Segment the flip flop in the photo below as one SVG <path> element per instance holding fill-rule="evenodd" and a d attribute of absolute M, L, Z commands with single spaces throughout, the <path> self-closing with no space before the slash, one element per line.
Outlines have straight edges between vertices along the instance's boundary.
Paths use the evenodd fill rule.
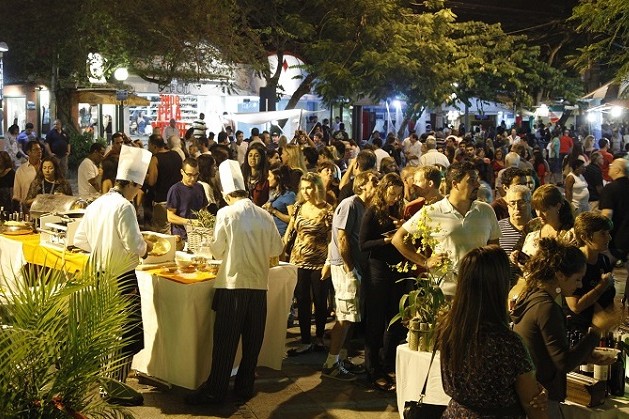
<path fill-rule="evenodd" d="M 293 357 L 308 353 L 312 351 L 313 349 L 313 345 L 309 345 L 309 346 L 302 348 L 293 348 L 288 350 L 287 352 L 287 356 L 289 357 Z"/>

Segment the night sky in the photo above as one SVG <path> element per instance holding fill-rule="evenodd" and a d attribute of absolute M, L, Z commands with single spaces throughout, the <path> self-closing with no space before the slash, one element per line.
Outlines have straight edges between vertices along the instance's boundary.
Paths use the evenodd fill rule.
<path fill-rule="evenodd" d="M 571 15 L 571 10 L 579 2 L 576 0 L 460 0 L 456 1 L 447 1 L 445 6 L 450 8 L 458 15 L 460 20 L 477 20 L 492 23 L 501 22 L 504 30 L 507 32 L 531 28 L 553 21 L 563 21 Z M 541 26 L 540 31 L 545 29 Z M 535 28 L 530 30 L 536 32 Z"/>

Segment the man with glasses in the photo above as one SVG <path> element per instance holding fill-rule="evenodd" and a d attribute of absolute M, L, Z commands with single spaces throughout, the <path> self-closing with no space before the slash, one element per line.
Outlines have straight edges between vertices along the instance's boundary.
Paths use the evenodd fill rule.
<path fill-rule="evenodd" d="M 99 143 L 93 143 L 90 148 L 90 154 L 80 163 L 78 170 L 78 180 L 79 196 L 86 196 L 100 193 L 101 188 L 100 181 L 100 177 L 101 173 L 100 164 L 104 158 L 105 148 L 103 144 Z"/>
<path fill-rule="evenodd" d="M 508 189 L 504 199 L 507 205 L 509 217 L 498 221 L 501 233 L 499 244 L 502 249 L 508 254 L 512 252 L 516 244 L 522 236 L 528 223 L 532 219 L 531 204 L 531 190 L 526 186 L 517 184 L 512 186 Z"/>
<path fill-rule="evenodd" d="M 196 217 L 192 211 L 198 211 L 207 207 L 208 203 L 203 187 L 197 182 L 199 174 L 199 170 L 197 160 L 193 158 L 188 158 L 183 161 L 183 166 L 181 170 L 182 178 L 181 182 L 174 184 L 168 191 L 166 203 L 168 222 L 171 222 L 171 232 L 186 240 L 187 236 L 185 226 L 191 223 Z"/>
<path fill-rule="evenodd" d="M 46 136 L 45 145 L 48 154 L 56 156 L 59 160 L 61 172 L 64 178 L 68 178 L 68 157 L 71 151 L 70 139 L 68 134 L 63 129 L 61 120 L 55 119 L 53 129 L 50 130 Z"/>
<path fill-rule="evenodd" d="M 527 179 L 526 172 L 518 167 L 509 167 L 500 172 L 499 177 L 500 182 L 497 183 L 496 188 L 496 197 L 494 201 L 491 205 L 494 210 L 497 219 L 500 220 L 509 218 L 509 212 L 505 197 L 507 191 L 511 186 L 518 185 L 527 186 Z"/>
<path fill-rule="evenodd" d="M 25 144 L 25 151 L 28 157 L 28 161 L 20 166 L 16 171 L 15 176 L 13 190 L 13 198 L 16 210 L 21 210 L 21 204 L 26 198 L 31 184 L 35 178 L 41 164 L 42 152 L 41 146 L 37 140 L 32 140 Z"/>

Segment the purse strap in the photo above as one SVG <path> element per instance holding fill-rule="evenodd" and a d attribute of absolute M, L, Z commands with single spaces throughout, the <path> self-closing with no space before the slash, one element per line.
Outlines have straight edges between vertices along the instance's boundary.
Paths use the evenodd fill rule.
<path fill-rule="evenodd" d="M 435 356 L 437 350 L 437 346 L 435 342 L 431 357 L 428 370 L 426 375 L 420 396 L 419 402 L 421 402 L 426 394 L 427 384 L 429 377 L 430 372 Z"/>

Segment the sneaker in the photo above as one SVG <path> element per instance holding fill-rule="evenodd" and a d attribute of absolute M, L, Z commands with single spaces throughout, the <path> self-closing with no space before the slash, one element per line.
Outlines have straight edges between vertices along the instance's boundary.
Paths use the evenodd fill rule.
<path fill-rule="evenodd" d="M 340 362 L 336 362 L 332 367 L 329 368 L 323 367 L 321 376 L 334 379 L 341 381 L 353 381 L 357 379 L 356 375 L 350 372 L 343 367 Z"/>
<path fill-rule="evenodd" d="M 343 360 L 339 361 L 344 369 L 355 375 L 358 375 L 366 373 L 366 368 L 365 370 L 364 364 L 353 364 L 349 358 Z"/>

